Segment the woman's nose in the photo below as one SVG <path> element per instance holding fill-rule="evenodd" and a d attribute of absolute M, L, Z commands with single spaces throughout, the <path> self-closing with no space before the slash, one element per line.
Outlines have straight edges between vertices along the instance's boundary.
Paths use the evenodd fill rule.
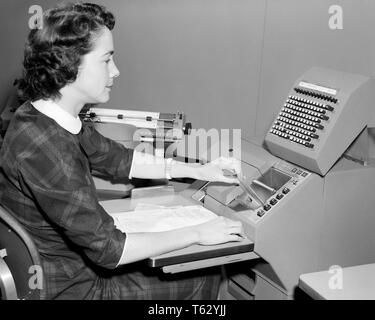
<path fill-rule="evenodd" d="M 120 74 L 120 72 L 115 63 L 113 62 L 111 70 L 111 77 L 114 78 L 118 77 Z"/>

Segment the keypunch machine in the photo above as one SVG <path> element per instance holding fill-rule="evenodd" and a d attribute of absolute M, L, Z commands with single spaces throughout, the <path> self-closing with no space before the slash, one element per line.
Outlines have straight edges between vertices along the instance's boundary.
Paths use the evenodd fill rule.
<path fill-rule="evenodd" d="M 334 266 L 344 267 L 375 262 L 375 167 L 372 157 L 372 137 L 371 130 L 373 126 L 375 93 L 374 80 L 368 77 L 321 68 L 312 68 L 298 79 L 289 92 L 284 103 L 265 137 L 263 144 L 242 140 L 241 147 L 241 160 L 246 185 L 259 197 L 259 201 L 240 186 L 196 181 L 182 193 L 218 214 L 242 221 L 248 238 L 254 242 L 255 259 L 245 262 L 240 272 L 229 273 L 229 291 L 234 297 L 242 299 L 290 299 L 296 297 L 299 276 L 304 273 L 326 270 Z"/>

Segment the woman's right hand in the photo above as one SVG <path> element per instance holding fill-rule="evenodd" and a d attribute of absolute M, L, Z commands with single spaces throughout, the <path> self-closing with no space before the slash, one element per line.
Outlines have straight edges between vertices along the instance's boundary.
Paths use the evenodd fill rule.
<path fill-rule="evenodd" d="M 213 245 L 233 241 L 241 241 L 245 237 L 242 225 L 242 222 L 233 220 L 220 216 L 216 218 L 204 223 L 197 225 L 193 227 L 198 234 L 198 244 L 203 245 Z"/>

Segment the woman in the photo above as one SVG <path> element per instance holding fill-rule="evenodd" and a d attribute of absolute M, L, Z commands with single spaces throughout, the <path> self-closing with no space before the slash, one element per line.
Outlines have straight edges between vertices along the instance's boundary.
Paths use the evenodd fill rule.
<path fill-rule="evenodd" d="M 223 177 L 222 168 L 238 170 L 238 163 L 232 160 L 224 159 L 202 166 L 192 166 L 178 162 L 168 163 L 163 159 L 148 155 L 145 162 L 145 156 L 102 136 L 92 128 L 81 122 L 78 115 L 85 103 L 107 103 L 114 80 L 120 74 L 113 60 L 114 46 L 111 32 L 115 23 L 113 15 L 103 7 L 93 4 L 74 4 L 50 9 L 44 13 L 43 28 L 31 30 L 26 46 L 23 77 L 19 83 L 20 92 L 27 101 L 17 110 L 7 131 L 0 154 L 0 201 L 13 212 L 34 239 L 40 253 L 46 286 L 43 290 L 43 297 L 49 299 L 151 299 L 214 298 L 217 292 L 218 278 L 214 275 L 199 276 L 186 274 L 180 279 L 166 279 L 137 269 L 136 261 L 194 244 L 207 245 L 241 240 L 242 227 L 239 222 L 221 218 L 199 225 L 165 232 L 124 234 L 116 228 L 112 219 L 99 204 L 90 170 L 96 170 L 107 176 L 144 178 L 189 177 L 205 180 L 216 180 L 232 183 L 236 180 Z"/>

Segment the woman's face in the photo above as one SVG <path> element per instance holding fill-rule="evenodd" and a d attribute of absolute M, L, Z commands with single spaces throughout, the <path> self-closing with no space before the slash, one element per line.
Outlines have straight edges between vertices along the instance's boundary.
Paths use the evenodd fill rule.
<path fill-rule="evenodd" d="M 76 80 L 71 85 L 75 90 L 78 95 L 78 98 L 84 103 L 103 103 L 109 100 L 111 88 L 115 77 L 119 76 L 120 73 L 115 64 L 113 58 L 114 49 L 112 33 L 108 28 L 104 27 L 97 38 L 94 41 L 93 50 L 84 56 L 83 56 Z"/>

